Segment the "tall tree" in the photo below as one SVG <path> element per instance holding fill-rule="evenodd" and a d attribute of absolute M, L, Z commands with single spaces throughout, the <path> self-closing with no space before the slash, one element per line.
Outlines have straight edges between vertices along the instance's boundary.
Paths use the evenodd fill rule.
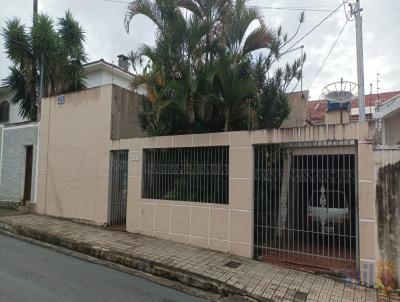
<path fill-rule="evenodd" d="M 279 104 L 285 107 L 285 92 L 292 80 L 300 78 L 302 58 L 283 68 L 271 68 L 275 62 L 281 62 L 282 55 L 281 50 L 292 40 L 280 28 L 273 30 L 267 27 L 259 10 L 246 4 L 246 0 L 204 0 L 134 0 L 129 4 L 125 19 L 125 25 L 127 32 L 133 18 L 140 14 L 149 18 L 157 27 L 156 41 L 154 46 L 145 45 L 131 53 L 130 57 L 137 75 L 133 83 L 133 88 L 147 91 L 143 103 L 143 110 L 140 115 L 143 129 L 150 135 L 155 135 L 235 130 L 264 127 L 266 114 L 265 106 L 280 111 L 274 123 L 268 124 L 275 127 L 288 115 L 288 110 L 280 110 Z M 252 57 L 256 51 L 261 53 L 260 64 L 256 64 Z M 264 74 L 260 75 L 260 65 Z M 275 89 L 277 93 L 268 93 Z"/>
<path fill-rule="evenodd" d="M 85 87 L 83 72 L 83 65 L 87 60 L 84 48 L 85 36 L 84 30 L 73 17 L 70 11 L 67 11 L 64 17 L 60 18 L 56 22 L 46 14 L 38 14 L 33 21 L 33 26 L 29 29 L 16 17 L 7 21 L 2 33 L 5 43 L 6 54 L 12 63 L 9 76 L 2 82 L 16 92 L 11 101 L 20 106 L 19 113 L 30 120 L 37 120 L 39 96 L 42 91 L 42 96 L 46 96 L 79 90 Z M 43 79 L 43 86 L 40 93 L 40 81 L 41 75 Z"/>

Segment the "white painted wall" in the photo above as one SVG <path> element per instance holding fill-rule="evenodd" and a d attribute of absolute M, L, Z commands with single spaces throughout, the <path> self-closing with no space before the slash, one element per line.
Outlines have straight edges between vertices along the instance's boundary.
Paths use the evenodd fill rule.
<path fill-rule="evenodd" d="M 13 95 L 13 92 L 9 91 L 0 91 L 0 104 L 5 101 L 8 101 L 10 104 L 10 114 L 9 123 L 20 123 L 26 121 L 26 120 L 19 115 L 19 105 L 13 104 L 10 101 Z"/>
<path fill-rule="evenodd" d="M 123 88 L 128 89 L 129 89 L 130 84 L 130 80 L 126 79 L 126 77 L 119 76 L 119 72 L 113 72 L 113 70 L 98 69 L 93 71 L 87 72 L 85 74 L 86 78 L 85 80 L 87 88 L 92 88 L 110 84 L 115 84 Z"/>
<path fill-rule="evenodd" d="M 391 146 L 400 144 L 400 111 L 398 111 L 389 116 L 384 118 L 383 123 L 384 127 L 385 143 L 387 145 L 391 145 Z"/>

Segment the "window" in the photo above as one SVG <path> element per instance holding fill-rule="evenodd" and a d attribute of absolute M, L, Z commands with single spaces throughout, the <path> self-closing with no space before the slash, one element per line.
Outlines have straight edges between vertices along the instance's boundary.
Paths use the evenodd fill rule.
<path fill-rule="evenodd" d="M 222 147 L 205 147 L 183 148 L 149 149 L 144 150 L 142 189 L 142 197 L 148 199 L 157 199 L 221 204 L 228 204 L 229 166 L 229 147 L 224 146 Z"/>
<path fill-rule="evenodd" d="M 9 102 L 5 101 L 0 104 L 0 123 L 5 123 L 9 122 L 9 115 L 10 107 Z"/>

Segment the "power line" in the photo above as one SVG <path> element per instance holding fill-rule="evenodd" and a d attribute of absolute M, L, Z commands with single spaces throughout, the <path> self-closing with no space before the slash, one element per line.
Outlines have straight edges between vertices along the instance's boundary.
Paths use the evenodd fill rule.
<path fill-rule="evenodd" d="M 339 34 L 334 42 L 331 47 L 328 53 L 319 69 L 312 80 L 309 86 L 309 90 L 310 89 L 312 85 L 315 80 L 319 75 L 327 61 L 329 57 L 333 51 L 336 45 L 343 33 L 346 26 L 348 22 L 347 18 L 346 21 L 341 30 Z"/>
<path fill-rule="evenodd" d="M 327 20 L 343 6 L 343 3 L 342 3 L 333 11 L 324 18 L 319 22 L 310 30 L 299 39 L 288 49 L 282 54 L 284 54 L 288 53 L 291 50 L 303 40 L 308 36 L 321 25 Z"/>
<path fill-rule="evenodd" d="M 268 10 L 279 10 L 294 11 L 298 11 L 319 12 L 339 12 L 339 11 L 332 9 L 327 8 L 327 6 L 318 6 L 298 7 L 292 7 L 288 6 L 284 7 L 264 6 L 260 6 L 250 5 L 246 7 Z M 103 0 L 103 2 L 111 2 L 116 3 L 127 4 L 131 3 L 130 1 L 116 0 Z M 172 5 L 159 5 L 162 6 L 171 6 L 172 8 Z"/>
<path fill-rule="evenodd" d="M 321 9 L 309 7 L 281 7 L 263 6 L 248 6 L 248 7 L 261 9 L 270 10 L 278 10 L 295 11 L 299 11 L 318 12 L 333 12 L 335 13 L 340 11 L 333 9 Z"/>

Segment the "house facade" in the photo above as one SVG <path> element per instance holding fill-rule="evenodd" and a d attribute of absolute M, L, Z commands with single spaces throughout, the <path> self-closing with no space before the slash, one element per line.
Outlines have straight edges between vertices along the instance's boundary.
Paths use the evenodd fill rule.
<path fill-rule="evenodd" d="M 355 108 L 342 112 L 325 110 L 323 102 L 307 102 L 307 93 L 291 94 L 291 101 L 296 107 L 281 129 L 154 137 L 142 137 L 137 116 L 140 98 L 129 90 L 129 73 L 122 73 L 124 69 L 99 61 L 87 65 L 88 90 L 42 99 L 41 121 L 38 127 L 39 139 L 37 175 L 36 206 L 37 213 L 103 225 L 145 235 L 194 245 L 276 264 L 333 274 L 368 285 L 374 285 L 377 280 L 380 264 L 391 260 L 400 276 L 400 262 L 392 252 L 393 228 L 387 225 L 386 220 L 392 209 L 398 207 L 395 197 L 400 191 L 397 187 L 397 171 L 400 160 L 400 148 L 388 145 L 396 143 L 397 137 L 391 129 L 397 127 L 399 103 L 396 94 L 383 98 L 381 94 L 379 110 L 371 109 L 366 122 L 358 122 Z M 385 147 L 379 139 L 379 132 L 384 134 Z"/>
<path fill-rule="evenodd" d="M 377 269 L 387 253 L 383 253 L 390 237 L 382 241 L 382 215 L 386 210 L 377 204 L 384 197 L 375 189 L 381 169 L 400 160 L 400 151 L 392 150 L 390 163 L 377 147 L 375 120 L 361 123 L 348 119 L 341 123 L 332 118 L 329 124 L 311 125 L 301 121 L 292 127 L 270 130 L 230 132 L 141 138 L 135 133 L 126 131 L 125 127 L 135 125 L 135 120 L 126 111 L 136 106 L 137 101 L 121 88 L 111 84 L 78 93 L 65 95 L 65 103 L 59 105 L 55 98 L 44 99 L 41 125 L 37 209 L 38 213 L 124 229 L 130 232 L 189 244 L 287 266 L 301 267 L 311 270 L 331 273 L 372 286 L 377 278 Z"/>
<path fill-rule="evenodd" d="M 6 87 L 0 87 L 0 192 L 0 203 L 13 207 L 17 207 L 21 202 L 26 203 L 36 201 L 36 187 L 38 152 L 39 123 L 31 122 L 24 118 L 19 113 L 19 105 L 10 103 L 13 96 L 13 91 Z M 87 89 L 98 87 L 110 84 L 115 84 L 121 87 L 128 88 L 133 77 L 133 75 L 126 70 L 127 65 L 119 61 L 120 67 L 109 63 L 101 59 L 101 60 L 89 63 L 85 65 L 84 73 Z"/>
<path fill-rule="evenodd" d="M 385 103 L 389 102 L 395 98 L 398 98 L 400 95 L 400 91 L 391 91 L 393 92 L 388 92 L 376 94 L 370 94 L 365 96 L 365 112 L 366 120 L 375 120 L 375 114 L 380 106 L 384 106 L 385 108 Z M 309 123 L 313 125 L 322 125 L 327 123 L 327 116 L 329 120 L 327 113 L 327 100 L 316 100 L 314 101 L 309 101 L 307 104 L 307 118 Z M 347 118 L 347 122 L 352 121 L 358 121 L 359 114 L 359 110 L 357 100 L 353 100 L 352 99 Z"/>

